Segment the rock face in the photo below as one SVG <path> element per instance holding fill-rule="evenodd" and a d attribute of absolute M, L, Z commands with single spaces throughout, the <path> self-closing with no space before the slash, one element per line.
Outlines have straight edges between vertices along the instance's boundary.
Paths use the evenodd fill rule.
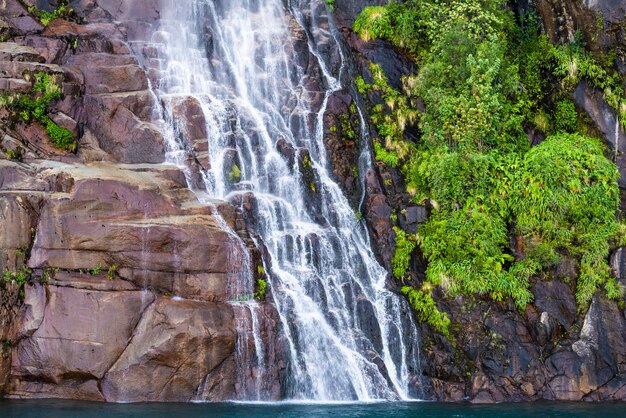
<path fill-rule="evenodd" d="M 0 2 L 0 28 L 9 41 L 0 44 L 0 89 L 27 93 L 32 86 L 23 74 L 40 71 L 61 76 L 64 99 L 53 105 L 49 117 L 72 132 L 80 143 L 76 154 L 53 148 L 42 126 L 17 121 L 0 108 L 0 269 L 17 280 L 0 281 L 0 395 L 22 398 L 52 397 L 104 401 L 175 401 L 235 399 L 245 395 L 246 373 L 236 374 L 234 366 L 254 357 L 254 340 L 247 334 L 244 307 L 231 302 L 242 288 L 251 288 L 251 270 L 259 260 L 259 253 L 252 242 L 238 209 L 225 202 L 200 202 L 188 186 L 195 181 L 175 166 L 160 164 L 165 160 L 164 140 L 154 97 L 149 88 L 151 50 L 144 43 L 155 29 L 160 1 L 84 0 L 71 2 L 88 24 L 56 19 L 43 28 L 23 7 L 36 2 Z M 265 374 L 267 399 L 280 397 L 279 360 L 274 350 L 276 319 L 272 306 L 258 305 L 266 358 L 277 359 Z M 206 132 L 194 125 L 187 128 L 197 165 L 207 166 Z M 176 112 L 197 113 L 197 104 L 186 101 L 175 106 Z M 51 8 L 48 1 L 36 1 L 38 7 Z M 132 51 L 129 45 L 138 45 L 140 51 Z M 28 283 L 21 289 L 18 280 Z M 248 377 L 255 380 L 257 370 Z"/>
<path fill-rule="evenodd" d="M 34 285 L 26 287 L 23 304 L 13 325 L 13 355 L 6 394 L 16 397 L 55 397 L 115 401 L 175 400 L 186 401 L 193 398 L 207 375 L 235 353 L 237 331 L 233 306 L 227 303 L 230 297 L 229 286 L 246 276 L 241 249 L 236 240 L 219 225 L 211 208 L 197 203 L 177 169 L 160 166 L 123 166 L 101 163 L 84 166 L 76 164 L 58 167 L 34 166 L 35 176 L 48 185 L 43 191 L 1 190 L 0 201 L 4 208 L 2 221 L 3 231 L 15 230 L 14 238 L 3 242 L 3 262 L 6 267 L 26 262 L 32 273 Z M 223 218 L 234 230 L 241 221 L 233 207 L 225 203 L 217 203 Z M 220 385 L 231 388 L 221 394 L 226 398 L 235 397 L 236 375 L 225 376 Z M 12 258 L 16 248 L 24 248 L 29 257 L 20 259 Z"/>
<path fill-rule="evenodd" d="M 55 103 L 49 117 L 79 138 L 76 155 L 52 147 L 41 125 L 17 123 L 0 109 L 0 269 L 28 279 L 22 290 L 16 281 L 0 282 L 0 395 L 24 398 L 51 397 L 106 401 L 176 401 L 233 399 L 250 393 L 261 372 L 248 362 L 255 356 L 255 338 L 241 331 L 252 319 L 249 305 L 230 303 L 247 274 L 245 259 L 257 264 L 262 250 L 253 246 L 254 223 L 225 201 L 202 205 L 188 187 L 198 182 L 198 167 L 207 168 L 211 164 L 201 112 L 191 97 L 163 104 L 176 118 L 190 123 L 176 127 L 194 158 L 187 162 L 187 176 L 179 168 L 164 165 L 165 139 L 158 121 L 162 108 L 148 88 L 158 75 L 159 58 L 147 39 L 155 31 L 161 0 L 76 0 L 71 3 L 87 23 L 80 24 L 59 19 L 44 27 L 26 11 L 24 4 L 50 8 L 48 0 L 0 1 L 0 61 L 0 89 L 26 93 L 32 87 L 23 74 L 41 71 L 62 76 L 63 100 Z M 598 294 L 586 312 L 578 312 L 572 287 L 559 279 L 534 282 L 535 301 L 523 312 L 488 300 L 442 299 L 440 308 L 450 314 L 457 339 L 457 347 L 422 326 L 422 379 L 419 389 L 431 400 L 489 402 L 548 399 L 569 400 L 626 400 L 626 310 Z M 356 107 L 361 99 L 349 86 L 328 99 L 325 139 L 335 178 L 367 221 L 380 262 L 390 269 L 395 247 L 392 217 L 406 231 L 413 234 L 428 215 L 428 207 L 412 204 L 399 171 L 376 164 L 365 170 L 360 161 L 365 144 Z M 538 5 L 548 33 L 554 41 L 567 40 L 580 28 L 588 40 L 597 39 L 595 52 L 616 49 L 619 66 L 624 71 L 623 0 L 587 1 L 539 0 Z M 349 48 L 345 86 L 357 72 L 370 81 L 369 62 L 381 64 L 392 86 L 399 87 L 401 76 L 415 71 L 414 65 L 386 42 L 362 43 L 349 28 L 364 6 L 384 4 L 385 0 L 335 0 L 335 16 Z M 276 335 L 278 316 L 270 303 L 257 307 L 266 369 L 261 389 L 268 400 L 281 397 L 285 369 L 285 341 Z M 626 143 L 606 107 L 588 87 L 580 85 L 575 97 L 614 148 L 624 178 L 621 152 Z M 296 49 L 308 76 L 309 101 L 319 106 L 319 68 L 310 65 L 305 33 L 297 33 Z M 306 165 L 307 150 L 290 148 L 279 140 L 276 149 L 293 164 Z M 626 249 L 615 252 L 611 261 L 617 277 L 626 285 Z M 248 215 L 256 210 L 251 192 L 235 203 Z M 415 256 L 410 265 L 417 277 L 424 271 L 423 261 Z M 590 30 L 598 21 L 596 13 L 602 16 L 604 32 L 599 38 Z M 551 273 L 557 278 L 571 275 L 566 262 Z M 311 194 L 311 217 L 320 212 L 319 201 Z M 318 189 L 312 169 L 305 181 Z"/>
<path fill-rule="evenodd" d="M 616 61 L 618 68 L 622 74 L 626 73 L 626 32 L 623 22 L 626 15 L 626 0 L 587 0 L 581 1 L 559 0 L 540 0 L 536 2 L 547 33 L 553 42 L 566 42 L 574 39 L 574 34 L 578 31 L 584 36 L 586 44 L 597 54 L 601 55 L 613 51 L 616 55 Z"/>
<path fill-rule="evenodd" d="M 626 400 L 626 344 L 624 299 L 618 304 L 597 293 L 587 311 L 579 312 L 575 300 L 574 279 L 577 274 L 566 260 L 549 273 L 551 278 L 538 278 L 533 285 L 534 301 L 522 313 L 509 303 L 497 303 L 488 299 L 459 297 L 451 298 L 441 294 L 434 294 L 440 309 L 447 312 L 452 321 L 452 332 L 456 337 L 456 346 L 425 326 L 421 327 L 423 381 L 416 383 L 428 399 L 447 401 L 468 400 L 475 403 L 540 400 Z M 536 2 L 546 30 L 554 43 L 572 40 L 576 30 L 580 30 L 596 54 L 616 50 L 618 67 L 624 72 L 624 2 L 619 0 L 578 2 L 559 0 L 544 0 Z M 394 169 L 378 163 L 365 176 L 365 196 L 363 212 L 381 262 L 389 269 L 395 249 L 393 226 L 396 222 L 407 232 L 414 234 L 427 217 L 429 208 L 412 204 L 401 175 Z M 401 76 L 416 71 L 415 67 L 403 57 L 402 53 L 383 41 L 364 43 L 350 30 L 355 18 L 362 8 L 387 2 L 373 0 L 351 1 L 336 1 L 335 15 L 350 49 L 355 73 L 370 81 L 369 62 L 382 65 L 391 85 L 399 87 Z M 626 143 L 623 130 L 616 124 L 615 114 L 598 94 L 582 82 L 574 94 L 577 105 L 587 113 L 605 139 L 611 154 L 615 155 L 621 174 L 620 186 L 624 197 L 626 172 L 621 156 Z M 626 268 L 626 257 L 622 248 L 613 255 L 612 261 L 616 276 L 624 283 Z M 417 253 L 411 260 L 410 270 L 418 282 L 425 269 L 425 263 Z M 372 104 L 379 103 L 380 98 L 371 93 L 364 100 Z M 603 29 L 601 34 L 594 33 L 601 21 Z M 375 139 L 375 128 L 370 126 L 370 131 Z M 525 2 L 518 2 L 518 7 L 523 7 Z"/>

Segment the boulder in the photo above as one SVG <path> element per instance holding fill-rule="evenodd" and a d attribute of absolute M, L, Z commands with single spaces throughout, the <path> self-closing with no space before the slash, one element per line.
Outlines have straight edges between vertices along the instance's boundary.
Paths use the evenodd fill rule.
<path fill-rule="evenodd" d="M 222 363 L 232 354 L 235 347 L 234 316 L 231 308 L 227 305 L 219 305 L 183 300 L 177 301 L 161 297 L 147 310 L 137 327 L 135 335 L 119 358 L 107 373 L 102 382 L 102 390 L 107 401 L 189 401 L 194 399 L 198 389 L 208 374 Z M 237 378 L 231 375 L 223 377 L 231 380 Z"/>
<path fill-rule="evenodd" d="M 51 382 L 55 383 L 48 396 L 63 396 L 67 388 L 72 388 L 78 385 L 97 387 L 96 383 L 118 358 L 128 343 L 144 309 L 153 300 L 150 295 L 144 296 L 140 291 L 128 292 L 103 292 L 48 285 L 45 294 L 34 287 L 27 290 L 37 294 L 28 298 L 31 315 L 25 317 L 21 332 L 33 334 L 20 342 L 13 357 L 11 390 L 14 395 L 23 396 L 39 392 L 41 382 Z M 87 399 L 100 400 L 102 398 L 95 393 Z"/>
<path fill-rule="evenodd" d="M 0 235 L 0 271 L 16 271 L 23 266 L 26 260 L 27 254 L 32 243 L 32 234 L 37 222 L 37 214 L 36 210 L 38 198 L 34 196 L 30 197 L 26 194 L 0 194 L 0 231 L 3 231 Z"/>

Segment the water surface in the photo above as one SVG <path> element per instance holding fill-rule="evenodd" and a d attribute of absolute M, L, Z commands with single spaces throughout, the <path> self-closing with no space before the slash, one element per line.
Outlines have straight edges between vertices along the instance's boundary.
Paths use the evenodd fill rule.
<path fill-rule="evenodd" d="M 165 417 L 169 418 L 180 417 L 192 418 L 209 417 L 257 417 L 261 418 L 314 417 L 418 417 L 422 418 L 437 417 L 508 417 L 512 418 L 535 417 L 601 417 L 605 418 L 626 416 L 626 403 L 592 403 L 546 402 L 489 405 L 451 404 L 423 402 L 339 403 L 328 404 L 316 403 L 241 403 L 165 404 L 112 404 L 56 400 L 30 400 L 26 401 L 8 400 L 0 400 L 0 417 L 7 418 L 17 417 L 22 418 L 47 417 L 45 418 L 68 417 L 86 418 L 99 417 Z"/>

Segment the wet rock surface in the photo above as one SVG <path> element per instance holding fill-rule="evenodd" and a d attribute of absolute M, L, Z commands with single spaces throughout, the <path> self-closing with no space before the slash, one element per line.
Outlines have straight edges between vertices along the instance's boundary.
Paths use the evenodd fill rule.
<path fill-rule="evenodd" d="M 1 31 L 10 41 L 0 43 L 0 91 L 29 92 L 31 84 L 23 74 L 41 71 L 62 77 L 63 98 L 52 105 L 49 118 L 73 132 L 79 143 L 77 154 L 53 148 L 42 126 L 12 120 L 0 109 L 0 271 L 24 274 L 27 283 L 22 289 L 14 280 L 0 285 L 0 395 L 21 398 L 53 397 L 101 401 L 176 401 L 233 399 L 244 393 L 232 368 L 241 355 L 253 356 L 254 344 L 237 351 L 240 330 L 238 314 L 232 303 L 234 284 L 249 276 L 244 258 L 258 259 L 258 252 L 249 236 L 239 210 L 224 201 L 199 202 L 180 168 L 161 164 L 165 158 L 165 146 L 154 96 L 149 87 L 151 49 L 145 43 L 157 26 L 160 1 L 80 0 L 71 4 L 85 21 L 81 24 L 57 18 L 44 27 L 28 13 L 21 1 L 0 2 Z M 196 124 L 182 127 L 198 165 L 209 166 L 205 133 Z M 263 317 L 266 358 L 274 358 L 275 318 L 270 305 Z M 186 99 L 173 108 L 191 120 L 199 114 L 196 103 Z M 279 397 L 278 365 L 265 375 L 272 399 Z M 38 1 L 36 6 L 51 10 L 53 2 Z"/>
<path fill-rule="evenodd" d="M 509 303 L 497 303 L 488 299 L 447 296 L 438 289 L 434 295 L 441 310 L 447 312 L 452 321 L 451 329 L 456 341 L 456 346 L 424 325 L 420 327 L 423 380 L 415 383 L 428 399 L 482 403 L 539 400 L 626 400 L 626 381 L 624 377 L 626 348 L 624 296 L 620 301 L 610 301 L 598 292 L 588 309 L 580 312 L 574 298 L 576 271 L 572 271 L 571 260 L 564 259 L 547 277 L 537 278 L 533 284 L 534 301 L 522 313 Z M 400 172 L 377 162 L 365 175 L 366 192 L 363 213 L 381 262 L 389 269 L 395 249 L 393 226 L 397 225 L 409 233 L 415 233 L 429 214 L 429 207 L 414 205 L 408 195 Z M 577 29 L 581 31 L 594 52 L 601 54 L 614 49 L 617 53 L 617 63 L 623 73 L 623 0 L 574 2 L 558 0 L 536 2 L 546 30 L 553 42 L 569 42 Z M 355 74 L 361 74 L 366 82 L 370 80 L 369 62 L 382 65 L 391 85 L 398 87 L 402 76 L 416 71 L 415 67 L 398 51 L 383 41 L 363 42 L 350 30 L 355 18 L 364 7 L 387 2 L 373 0 L 337 1 L 335 16 L 351 51 Z M 622 128 L 616 130 L 615 115 L 598 94 L 583 83 L 576 90 L 575 99 L 578 106 L 588 114 L 606 141 L 611 153 L 615 153 L 622 178 L 625 174 L 621 158 L 625 142 Z M 626 259 L 621 248 L 612 257 L 613 271 L 623 283 Z M 418 284 L 426 266 L 420 255 L 415 253 L 409 269 Z M 376 104 L 380 99 L 370 92 L 364 99 L 365 103 Z M 593 32 L 601 20 L 604 30 L 599 36 Z M 374 126 L 369 126 L 369 130 L 376 139 Z"/>
<path fill-rule="evenodd" d="M 616 56 L 615 60 L 619 70 L 622 74 L 626 73 L 626 48 L 625 44 L 626 30 L 623 23 L 626 15 L 626 2 L 622 0 L 590 0 L 578 1 L 556 0 L 538 0 L 537 8 L 544 24 L 546 32 L 552 41 L 563 43 L 572 41 L 577 30 L 582 34 L 588 47 L 599 56 L 613 51 Z"/>
<path fill-rule="evenodd" d="M 0 393 L 14 397 L 52 397 L 110 401 L 156 401 L 223 400 L 248 392 L 259 371 L 237 369 L 237 320 L 248 320 L 244 311 L 228 303 L 230 284 L 244 272 L 232 241 L 208 206 L 199 204 L 180 170 L 159 165 L 166 156 L 160 127 L 154 123 L 154 98 L 147 86 L 157 75 L 158 60 L 153 47 L 141 42 L 153 31 L 160 12 L 158 0 L 80 0 L 72 3 L 87 24 L 55 20 L 45 28 L 17 1 L 0 2 L 0 34 L 11 37 L 0 45 L 0 90 L 29 91 L 23 72 L 43 71 L 63 75 L 64 100 L 55 104 L 50 117 L 76 134 L 80 144 L 77 155 L 52 148 L 41 126 L 0 123 L 1 151 L 20 150 L 22 162 L 0 157 L 0 269 L 14 271 L 31 268 L 31 280 L 22 297 L 15 282 L 0 288 Z M 626 400 L 626 310 L 598 293 L 587 311 L 578 313 L 571 284 L 549 279 L 534 282 L 535 301 L 522 313 L 506 303 L 439 296 L 440 307 L 452 316 L 457 347 L 422 326 L 423 381 L 416 383 L 428 398 L 449 401 L 496 402 L 547 399 L 570 400 Z M 376 164 L 364 173 L 358 171 L 361 142 L 359 117 L 351 108 L 357 95 L 348 89 L 329 98 L 325 139 L 335 178 L 367 221 L 379 259 L 389 269 L 395 248 L 392 216 L 405 231 L 413 234 L 428 215 L 428 207 L 412 204 L 398 171 Z M 623 27 L 618 24 L 623 1 L 578 2 L 538 1 L 546 27 L 553 40 L 566 40 L 576 28 L 592 27 L 587 10 L 600 12 L 606 29 L 598 50 L 617 47 L 619 64 L 623 67 Z M 335 0 L 336 18 L 350 48 L 351 71 L 369 77 L 369 61 L 381 63 L 393 86 L 399 86 L 401 76 L 416 69 L 386 42 L 362 43 L 349 28 L 363 6 L 383 4 L 384 0 Z M 287 365 L 280 353 L 286 351 L 284 339 L 276 336 L 277 313 L 266 303 L 261 313 L 265 360 L 269 367 L 264 389 L 272 399 L 283 395 Z M 246 227 L 254 234 L 255 196 L 246 192 L 235 202 L 246 215 L 245 221 L 232 204 L 214 202 L 227 224 L 244 238 L 252 255 L 258 259 Z M 320 72 L 307 50 L 306 37 L 294 24 L 297 42 L 289 47 L 300 53 L 302 70 L 311 77 L 302 99 L 320 106 Z M 580 86 L 576 99 L 610 141 L 613 123 L 593 93 Z M 196 123 L 178 127 L 200 166 L 210 166 L 205 133 Z M 189 97 L 170 106 L 185 121 L 201 118 L 197 103 Z M 306 165 L 307 150 L 289 148 L 277 138 L 277 151 L 293 164 Z M 308 170 L 305 181 L 312 189 L 310 205 L 313 216 L 321 211 L 314 191 L 320 188 L 314 170 Z M 621 248 L 612 257 L 612 266 L 622 283 L 626 283 L 626 257 Z M 367 323 L 371 307 L 361 302 L 362 325 L 377 342 L 376 329 Z M 411 267 L 418 279 L 425 266 L 416 256 Z M 619 152 L 626 143 L 620 131 L 615 142 Z M 569 275 L 564 263 L 554 275 Z M 247 376 L 243 384 L 235 381 L 238 374 Z M 207 48 L 211 48 L 211 32 L 206 32 Z"/>

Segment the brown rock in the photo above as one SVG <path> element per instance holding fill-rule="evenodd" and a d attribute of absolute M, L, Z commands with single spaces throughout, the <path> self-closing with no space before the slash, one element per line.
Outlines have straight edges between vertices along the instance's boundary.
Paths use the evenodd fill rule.
<path fill-rule="evenodd" d="M 124 350 L 143 311 L 153 299 L 150 295 L 138 291 L 132 292 L 103 292 L 54 286 L 47 286 L 45 309 L 40 325 L 32 335 L 20 342 L 13 357 L 11 390 L 14 395 L 27 396 L 34 391 L 38 392 L 39 383 L 33 383 L 35 377 L 41 382 L 54 382 L 55 386 L 51 388 L 50 396 L 62 396 L 67 389 L 93 381 L 92 386 L 97 389 L 96 381 L 101 378 Z M 41 310 L 39 302 L 30 302 L 33 314 L 31 318 L 27 318 L 22 327 L 23 333 L 29 334 L 40 319 Z M 100 399 L 94 392 L 93 396 L 82 396 L 83 399 Z M 37 292 L 37 288 L 28 288 L 28 292 Z"/>
<path fill-rule="evenodd" d="M 100 66 L 94 65 L 95 66 L 83 67 L 83 71 L 85 75 L 85 85 L 86 93 L 90 94 L 109 93 L 135 91 L 144 90 L 148 88 L 147 79 L 143 70 L 137 65 Z"/>
<path fill-rule="evenodd" d="M 235 346 L 234 319 L 232 309 L 227 305 L 220 305 L 182 300 L 176 301 L 169 298 L 160 298 L 145 313 L 135 332 L 135 336 L 126 349 L 106 375 L 102 383 L 102 390 L 107 401 L 187 401 L 192 400 L 198 388 L 208 374 L 232 354 Z"/>
<path fill-rule="evenodd" d="M 33 204 L 36 203 L 36 198 L 29 199 L 27 195 L 0 194 L 0 237 L 0 271 L 10 270 L 11 271 L 17 271 L 20 267 L 24 265 L 26 253 L 32 242 L 32 232 L 37 222 L 37 216 L 35 208 Z"/>
<path fill-rule="evenodd" d="M 0 190 L 5 191 L 46 191 L 48 187 L 46 182 L 35 177 L 35 173 L 33 169 L 27 165 L 11 161 L 4 160 L 0 160 Z"/>
<path fill-rule="evenodd" d="M 193 151 L 196 158 L 200 164 L 205 170 L 210 168 L 210 163 L 208 151 L 208 137 L 206 129 L 206 121 L 200 104 L 197 99 L 190 97 L 186 97 L 173 100 L 171 104 L 173 117 L 178 129 L 182 134 L 183 139 Z"/>
<path fill-rule="evenodd" d="M 22 46 L 14 42 L 0 42 L 0 61 L 20 61 L 41 62 L 45 61 L 43 57 L 39 54 L 37 50 L 27 46 Z"/>
<path fill-rule="evenodd" d="M 99 146 L 102 150 L 111 155 L 114 161 L 133 164 L 148 163 L 160 163 L 164 161 L 164 139 L 155 126 L 139 119 L 137 115 L 124 106 L 117 106 L 94 108 L 88 105 L 85 107 L 86 117 L 86 123 L 98 140 Z M 87 97 L 85 103 L 90 103 Z"/>

